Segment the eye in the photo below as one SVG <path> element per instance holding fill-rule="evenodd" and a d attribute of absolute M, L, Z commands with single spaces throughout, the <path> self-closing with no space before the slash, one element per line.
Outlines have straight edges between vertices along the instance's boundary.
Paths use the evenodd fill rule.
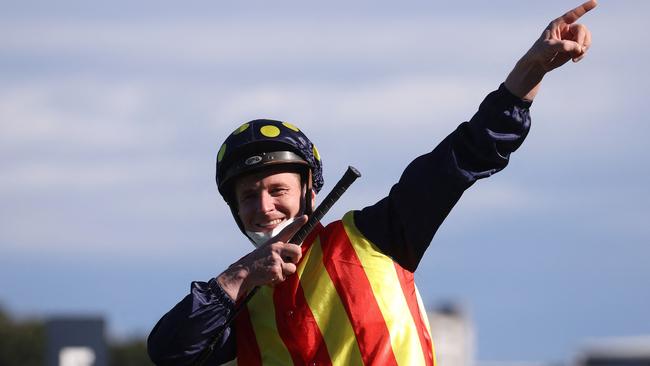
<path fill-rule="evenodd" d="M 278 196 L 286 194 L 289 190 L 287 187 L 274 187 L 270 192 L 272 196 Z"/>
<path fill-rule="evenodd" d="M 238 197 L 238 201 L 241 202 L 245 202 L 250 200 L 254 198 L 255 197 L 255 193 L 253 192 L 244 192 Z"/>

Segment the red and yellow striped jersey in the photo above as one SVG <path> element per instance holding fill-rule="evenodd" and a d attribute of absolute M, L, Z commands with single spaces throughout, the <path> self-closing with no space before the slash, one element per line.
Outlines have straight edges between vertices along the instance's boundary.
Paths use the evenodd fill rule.
<path fill-rule="evenodd" d="M 434 351 L 426 314 L 413 279 L 413 273 L 404 269 L 362 235 L 355 225 L 353 212 L 348 212 L 343 219 L 314 230 L 303 245 L 303 255 L 296 274 L 277 286 L 263 286 L 247 305 L 236 321 L 237 361 L 241 365 L 435 365 Z"/>

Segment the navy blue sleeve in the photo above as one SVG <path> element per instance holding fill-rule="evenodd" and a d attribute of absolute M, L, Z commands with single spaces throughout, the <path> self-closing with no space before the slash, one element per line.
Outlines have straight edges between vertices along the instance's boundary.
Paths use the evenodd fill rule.
<path fill-rule="evenodd" d="M 521 145 L 530 128 L 529 103 L 513 95 L 502 84 L 499 89 L 489 94 L 481 104 L 477 112 L 469 122 L 463 122 L 431 152 L 417 158 L 408 165 L 398 182 L 391 189 L 389 195 L 377 203 L 355 213 L 355 223 L 361 232 L 383 252 L 391 257 L 405 269 L 415 271 L 435 233 L 464 191 L 479 179 L 487 177 L 503 169 L 508 163 L 510 154 Z"/>
<path fill-rule="evenodd" d="M 189 365 L 197 360 L 202 353 L 217 334 L 222 331 L 227 320 L 234 308 L 234 303 L 213 278 L 208 282 L 192 282 L 190 293 L 172 309 L 160 319 L 149 335 L 147 344 L 149 356 L 156 365 Z M 234 328 L 229 328 L 224 331 L 206 365 L 219 365 L 235 358 L 236 354 Z"/>

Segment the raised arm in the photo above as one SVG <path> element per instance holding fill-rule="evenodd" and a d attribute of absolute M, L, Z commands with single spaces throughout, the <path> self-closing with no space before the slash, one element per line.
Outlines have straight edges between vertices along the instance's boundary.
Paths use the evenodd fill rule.
<path fill-rule="evenodd" d="M 435 233 L 465 190 L 477 180 L 491 175 L 503 169 L 508 163 L 510 154 L 518 148 L 528 133 L 530 125 L 529 106 L 538 91 L 543 75 L 573 59 L 575 63 L 584 57 L 591 43 L 591 34 L 585 26 L 574 22 L 596 6 L 596 0 L 591 0 L 555 19 L 546 27 L 541 36 L 517 63 L 500 88 L 487 96 L 471 120 L 463 123 L 431 152 L 415 159 L 405 170 L 398 183 L 393 186 L 388 196 L 376 204 L 355 212 L 355 223 L 362 233 L 384 253 L 390 256 L 406 269 L 414 271 L 429 245 Z"/>
<path fill-rule="evenodd" d="M 529 131 L 530 124 L 529 109 L 530 103 L 512 94 L 502 85 L 499 89 L 489 94 L 481 104 L 478 110 L 469 122 L 463 122 L 432 151 L 417 158 L 408 165 L 398 182 L 392 187 L 388 196 L 377 203 L 355 212 L 355 223 L 360 231 L 383 252 L 409 271 L 415 271 L 435 233 L 466 189 L 479 179 L 487 177 L 505 168 L 509 161 L 510 154 L 520 146 Z"/>

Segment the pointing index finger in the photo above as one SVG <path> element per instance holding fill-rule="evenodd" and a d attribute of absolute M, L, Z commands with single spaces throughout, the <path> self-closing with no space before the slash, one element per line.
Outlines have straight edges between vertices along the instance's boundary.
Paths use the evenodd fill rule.
<path fill-rule="evenodd" d="M 571 10 L 567 12 L 556 20 L 563 22 L 567 24 L 572 24 L 582 16 L 597 6 L 597 0 L 590 0 Z"/>

